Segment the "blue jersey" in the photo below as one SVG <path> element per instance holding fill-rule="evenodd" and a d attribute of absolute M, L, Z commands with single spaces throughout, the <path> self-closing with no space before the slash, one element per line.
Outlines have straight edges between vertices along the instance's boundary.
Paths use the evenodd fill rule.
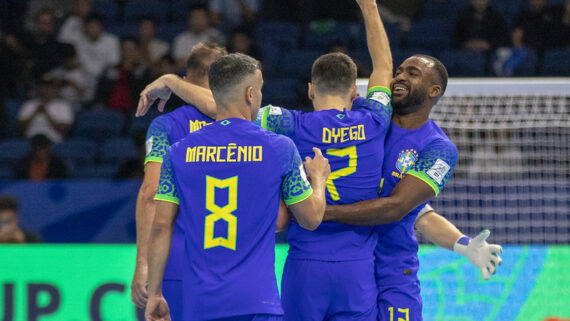
<path fill-rule="evenodd" d="M 162 166 L 159 188 L 155 199 L 180 204 L 179 216 L 184 226 L 185 252 L 183 271 L 183 286 L 186 320 L 205 320 L 249 314 L 282 314 L 274 267 L 275 255 L 275 227 L 281 195 L 288 206 L 310 197 L 312 190 L 306 178 L 300 157 L 292 141 L 288 138 L 263 129 L 249 121 L 234 118 L 216 122 L 189 135 L 171 147 Z"/>
<path fill-rule="evenodd" d="M 264 109 L 259 116 L 262 127 L 292 138 L 296 145 L 302 158 L 306 156 L 314 157 L 313 147 L 319 147 L 330 163 L 331 173 L 327 181 L 326 192 L 327 204 L 340 205 L 376 198 L 381 180 L 384 142 L 391 117 L 390 91 L 383 87 L 373 87 L 369 92 L 366 99 L 361 104 L 364 110 L 350 111 L 345 109 L 341 111 L 334 109 L 304 113 L 271 106 Z M 332 261 L 342 261 L 372 258 L 377 238 L 373 227 L 362 226 L 358 227 L 330 222 L 324 222 L 314 231 L 303 230 L 297 223 L 293 222 L 289 225 L 288 242 L 290 246 L 289 257 L 293 258 Z"/>
<path fill-rule="evenodd" d="M 149 127 L 146 137 L 146 151 L 145 164 L 149 162 L 155 162 L 162 163 L 164 156 L 171 145 L 193 132 L 214 121 L 202 113 L 192 106 L 182 106 L 171 112 L 163 115 L 154 119 Z M 165 271 L 164 279 L 171 280 L 181 280 L 182 278 L 180 263 L 182 261 L 184 248 L 182 224 L 177 220 L 175 227 L 173 237 L 172 249 L 170 253 L 169 262 Z"/>
<path fill-rule="evenodd" d="M 383 181 L 380 196 L 385 197 L 389 196 L 396 185 L 404 175 L 412 175 L 422 180 L 434 190 L 435 196 L 439 193 L 450 178 L 457 161 L 458 154 L 455 146 L 435 122 L 430 120 L 421 127 L 413 130 L 403 129 L 392 122 L 387 136 L 385 146 L 385 155 L 383 167 Z M 395 223 L 376 226 L 379 239 L 375 252 L 376 262 L 375 266 L 377 283 L 383 286 L 401 283 L 406 280 L 415 279 L 419 265 L 417 254 L 418 244 L 414 232 L 414 225 L 418 212 L 425 206 L 425 202 L 410 212 L 400 221 Z"/>

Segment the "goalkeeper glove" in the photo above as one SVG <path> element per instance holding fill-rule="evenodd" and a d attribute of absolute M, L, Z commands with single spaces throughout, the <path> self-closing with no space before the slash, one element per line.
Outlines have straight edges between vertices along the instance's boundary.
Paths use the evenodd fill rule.
<path fill-rule="evenodd" d="M 491 274 L 495 274 L 497 267 L 501 264 L 502 260 L 499 255 L 502 253 L 502 247 L 496 244 L 488 244 L 486 241 L 490 234 L 489 230 L 485 229 L 472 239 L 464 235 L 457 240 L 453 248 L 454 252 L 466 257 L 470 260 L 472 264 L 479 268 L 485 280 L 487 280 Z"/>

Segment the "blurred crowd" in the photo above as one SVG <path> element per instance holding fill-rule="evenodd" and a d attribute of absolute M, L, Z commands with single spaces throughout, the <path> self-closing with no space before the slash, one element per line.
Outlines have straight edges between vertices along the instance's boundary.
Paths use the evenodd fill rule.
<path fill-rule="evenodd" d="M 367 77 L 370 71 L 370 62 L 367 54 L 359 9 L 353 0 L 205 0 L 32 0 L 22 1 L 0 0 L 0 117 L 4 127 L 0 134 L 5 137 L 37 137 L 34 146 L 61 143 L 71 136 L 79 113 L 88 110 L 111 110 L 129 119 L 135 110 L 139 94 L 146 84 L 165 73 L 182 73 L 190 47 L 201 41 L 213 41 L 226 45 L 230 52 L 246 53 L 262 61 L 268 82 L 268 96 L 298 106 L 307 104 L 303 89 L 297 90 L 293 83 L 304 84 L 314 55 L 330 51 L 342 51 L 353 56 L 359 67 L 359 76 Z M 417 51 L 441 55 L 452 76 L 474 76 L 549 75 L 541 68 L 545 53 L 551 50 L 570 46 L 570 0 L 381 0 L 378 4 L 393 46 L 395 66 L 401 57 Z M 18 177 L 49 177 L 47 168 L 28 166 L 27 170 L 20 170 Z M 128 124 L 122 127 L 121 135 L 130 135 Z M 479 59 L 481 68 L 470 73 Z M 141 170 L 133 165 L 133 177 Z M 453 61 L 450 53 L 461 53 Z M 65 171 L 59 170 L 58 177 L 65 177 Z M 279 28 L 268 28 L 272 24 L 281 24 Z"/>

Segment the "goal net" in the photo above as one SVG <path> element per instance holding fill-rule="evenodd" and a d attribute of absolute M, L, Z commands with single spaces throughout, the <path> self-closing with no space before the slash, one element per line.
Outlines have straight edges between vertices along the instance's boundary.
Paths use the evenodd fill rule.
<path fill-rule="evenodd" d="M 452 178 L 442 193 L 431 202 L 437 212 L 445 216 L 466 234 L 473 236 L 486 228 L 492 230 L 491 241 L 505 244 L 561 244 L 570 242 L 570 79 L 531 79 L 509 80 L 485 79 L 476 80 L 464 79 L 452 79 L 449 83 L 446 93 L 434 108 L 430 116 L 446 133 L 457 146 L 459 153 L 459 159 Z M 366 80 L 358 80 L 360 94 L 366 91 Z"/>

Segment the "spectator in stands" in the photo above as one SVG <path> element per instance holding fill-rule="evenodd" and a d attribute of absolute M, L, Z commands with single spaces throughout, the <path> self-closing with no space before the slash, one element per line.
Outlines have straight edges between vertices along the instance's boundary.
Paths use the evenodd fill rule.
<path fill-rule="evenodd" d="M 67 133 L 74 120 L 74 113 L 70 104 L 66 101 L 58 98 L 59 88 L 54 80 L 47 78 L 43 78 L 40 84 L 39 97 L 28 101 L 23 104 L 20 110 L 18 118 L 20 126 L 25 136 L 29 138 L 39 134 L 46 135 L 52 142 L 61 142 Z"/>
<path fill-rule="evenodd" d="M 149 16 L 141 18 L 139 22 L 138 21 L 137 40 L 139 45 L 142 58 L 145 64 L 150 67 L 158 61 L 162 57 L 168 53 L 170 48 L 168 43 L 157 38 L 156 37 L 156 20 Z"/>
<path fill-rule="evenodd" d="M 224 43 L 224 38 L 220 31 L 213 27 L 211 23 L 210 12 L 208 6 L 201 4 L 191 6 L 187 16 L 188 30 L 178 35 L 174 40 L 173 51 L 173 55 L 177 62 L 178 69 L 183 69 L 189 52 L 193 46 L 200 42 L 209 41 L 214 41 L 220 43 Z"/>
<path fill-rule="evenodd" d="M 29 35 L 25 39 L 25 45 L 29 51 L 30 54 L 33 61 L 33 74 L 36 79 L 38 79 L 45 73 L 54 68 L 62 63 L 61 54 L 63 44 L 56 40 L 56 24 L 54 14 L 50 11 L 40 11 L 34 20 L 34 23 Z"/>
<path fill-rule="evenodd" d="M 549 47 L 554 48 L 561 48 L 570 46 L 570 0 L 566 0 L 564 4 L 552 6 L 549 10 L 553 16 L 553 20 L 552 29 L 549 35 L 550 42 Z"/>
<path fill-rule="evenodd" d="M 262 61 L 262 54 L 254 44 L 253 45 L 251 32 L 245 26 L 241 26 L 234 29 L 231 34 L 228 49 L 230 53 L 242 53 L 251 56 L 258 60 Z"/>
<path fill-rule="evenodd" d="M 155 79 L 163 75 L 168 74 L 176 73 L 177 71 L 176 62 L 172 56 L 168 54 L 166 55 L 165 55 L 159 59 L 151 70 L 151 79 Z"/>
<path fill-rule="evenodd" d="M 245 26 L 252 27 L 255 21 L 259 7 L 259 0 L 211 0 L 209 5 L 212 12 L 212 19 L 215 25 L 225 30 L 229 31 L 238 26 Z"/>
<path fill-rule="evenodd" d="M 58 39 L 63 42 L 73 43 L 82 37 L 83 22 L 86 17 L 91 13 L 92 7 L 92 0 L 75 0 L 73 6 L 72 15 L 66 18 L 62 25 L 58 35 Z"/>
<path fill-rule="evenodd" d="M 19 227 L 18 208 L 18 202 L 16 198 L 8 195 L 2 195 L 0 198 L 0 243 L 20 244 L 23 243 L 41 243 L 41 236 L 37 233 L 23 230 Z"/>
<path fill-rule="evenodd" d="M 50 71 L 46 76 L 56 81 L 60 89 L 60 96 L 65 100 L 72 104 L 74 111 L 79 111 L 86 100 L 84 96 L 87 85 L 87 78 L 84 72 L 80 67 L 77 55 L 75 49 L 72 45 L 66 44 L 61 53 L 63 61 L 62 65 Z"/>
<path fill-rule="evenodd" d="M 453 37 L 454 47 L 487 53 L 501 46 L 507 45 L 508 41 L 507 27 L 503 16 L 490 5 L 489 0 L 472 0 L 470 5 L 463 9 L 457 16 L 455 26 Z"/>
<path fill-rule="evenodd" d="M 97 14 L 91 14 L 86 17 L 83 25 L 82 32 L 79 37 L 70 43 L 74 45 L 78 55 L 79 62 L 87 77 L 88 81 L 85 95 L 88 99 L 92 99 L 98 81 L 105 70 L 118 64 L 120 60 L 120 42 L 116 36 L 104 32 L 103 23 L 103 17 Z"/>
<path fill-rule="evenodd" d="M 0 30 L 0 63 L 0 90 L 0 100 L 22 96 L 23 89 L 30 82 L 32 61 L 27 50 L 15 33 L 5 30 Z"/>
<path fill-rule="evenodd" d="M 529 0 L 529 9 L 522 12 L 516 20 L 514 29 L 511 36 L 513 46 L 516 48 L 526 47 L 534 50 L 539 53 L 545 50 L 549 46 L 550 33 L 554 19 L 553 14 L 547 7 L 547 0 Z"/>
<path fill-rule="evenodd" d="M 50 179 L 61 179 L 67 177 L 67 170 L 63 160 L 52 155 L 51 148 L 51 141 L 44 135 L 36 135 L 31 140 L 31 150 L 29 154 L 17 163 L 15 175 L 17 179 L 23 179 L 33 181 L 42 181 Z"/>
<path fill-rule="evenodd" d="M 143 62 L 137 42 L 134 39 L 128 38 L 121 42 L 121 61 L 117 66 L 107 69 L 104 73 L 99 83 L 96 98 L 98 103 L 101 103 L 111 109 L 129 112 L 135 108 L 137 103 L 139 94 L 150 80 L 150 71 Z"/>

